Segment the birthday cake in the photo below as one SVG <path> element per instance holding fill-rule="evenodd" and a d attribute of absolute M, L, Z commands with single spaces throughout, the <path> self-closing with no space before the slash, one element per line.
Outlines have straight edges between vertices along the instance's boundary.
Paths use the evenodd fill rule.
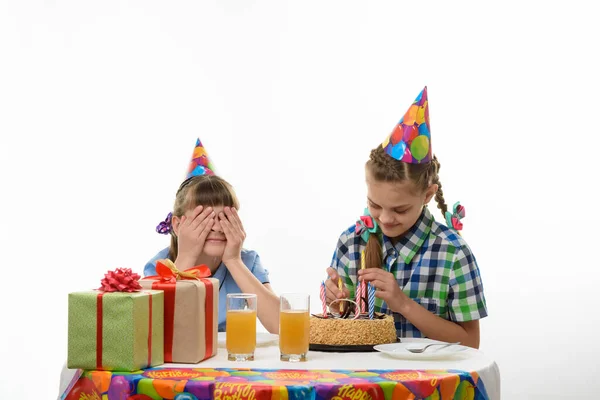
<path fill-rule="evenodd" d="M 320 294 L 323 310 L 322 314 L 313 314 L 310 319 L 309 342 L 311 350 L 334 351 L 346 351 L 349 347 L 353 351 L 372 351 L 374 345 L 398 342 L 397 334 L 393 317 L 382 313 L 378 313 L 374 311 L 375 290 L 373 285 L 362 282 L 356 291 L 356 301 L 348 299 L 338 299 L 327 305 L 325 293 L 325 283 L 321 282 Z M 364 251 L 360 260 L 364 266 Z M 338 282 L 340 291 L 342 290 L 341 278 Z M 340 303 L 335 307 L 331 308 L 335 303 Z"/>
<path fill-rule="evenodd" d="M 326 319 L 322 314 L 317 314 L 310 317 L 310 336 L 309 341 L 311 345 L 346 346 L 366 346 L 389 343 L 394 343 L 398 340 L 393 317 L 385 314 L 375 313 L 373 319 L 370 319 L 368 314 L 361 314 L 358 318 L 350 317 L 344 318 L 337 317 L 329 312 Z"/>

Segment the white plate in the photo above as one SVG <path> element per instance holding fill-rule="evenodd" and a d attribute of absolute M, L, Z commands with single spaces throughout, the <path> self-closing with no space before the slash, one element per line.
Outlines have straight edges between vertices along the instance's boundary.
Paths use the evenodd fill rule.
<path fill-rule="evenodd" d="M 279 338 L 278 335 L 273 334 L 265 332 L 256 332 L 256 343 L 257 347 L 261 347 L 268 346 L 273 344 L 277 344 Z M 226 348 L 226 332 L 218 332 L 218 343 L 219 347 Z"/>
<path fill-rule="evenodd" d="M 451 358 L 464 352 L 468 347 L 458 345 L 454 345 L 444 348 L 439 348 L 439 346 L 433 346 L 427 349 L 422 353 L 413 353 L 407 350 L 410 348 L 421 348 L 428 344 L 435 343 L 445 343 L 443 342 L 427 339 L 413 338 L 402 338 L 400 343 L 383 344 L 374 346 L 374 349 L 395 358 L 415 360 L 435 360 Z"/>

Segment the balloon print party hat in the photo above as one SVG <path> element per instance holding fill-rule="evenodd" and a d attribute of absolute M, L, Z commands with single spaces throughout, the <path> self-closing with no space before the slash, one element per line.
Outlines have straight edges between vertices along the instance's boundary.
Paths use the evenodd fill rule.
<path fill-rule="evenodd" d="M 417 97 L 401 119 L 394 128 L 392 132 L 385 140 L 382 145 L 386 153 L 395 159 L 408 163 L 419 164 L 431 161 L 432 154 L 427 90 L 426 86 Z"/>

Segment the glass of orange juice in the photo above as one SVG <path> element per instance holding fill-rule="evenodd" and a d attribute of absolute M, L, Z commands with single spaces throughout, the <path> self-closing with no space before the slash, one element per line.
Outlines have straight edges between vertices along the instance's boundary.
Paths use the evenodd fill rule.
<path fill-rule="evenodd" d="M 284 294 L 280 296 L 280 317 L 279 336 L 280 360 L 293 362 L 306 361 L 309 347 L 309 310 L 310 296 L 307 294 Z"/>
<path fill-rule="evenodd" d="M 256 338 L 257 296 L 254 294 L 238 293 L 236 294 L 227 294 L 226 317 L 226 346 L 228 354 L 228 360 L 233 361 L 250 361 L 254 360 L 254 354 L 256 346 Z"/>

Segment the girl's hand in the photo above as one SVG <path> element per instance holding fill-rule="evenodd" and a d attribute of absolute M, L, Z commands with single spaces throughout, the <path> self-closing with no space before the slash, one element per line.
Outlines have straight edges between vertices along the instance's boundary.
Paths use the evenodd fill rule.
<path fill-rule="evenodd" d="M 176 232 L 178 241 L 178 259 L 183 260 L 187 263 L 193 266 L 202 252 L 206 238 L 210 232 L 215 220 L 215 214 L 212 207 L 203 208 L 203 206 L 199 206 L 194 209 L 189 217 L 182 216 Z"/>
<path fill-rule="evenodd" d="M 329 304 L 333 301 L 344 298 L 349 298 L 351 292 L 342 284 L 342 291 L 339 290 L 339 275 L 335 269 L 331 267 L 327 268 L 327 273 L 330 278 L 325 281 L 326 295 L 326 301 L 327 305 L 330 305 L 330 309 L 334 311 L 339 312 L 339 307 L 341 302 L 337 302 L 332 305 Z"/>
<path fill-rule="evenodd" d="M 243 226 L 236 209 L 229 207 L 224 207 L 223 212 L 219 213 L 220 224 L 226 237 L 227 241 L 222 260 L 225 265 L 229 262 L 236 260 L 241 260 L 241 252 L 244 240 L 245 240 L 246 236 Z"/>
<path fill-rule="evenodd" d="M 366 268 L 366 269 L 358 271 L 359 279 L 372 284 L 376 288 L 375 296 L 385 301 L 389 309 L 398 313 L 402 313 L 403 307 L 407 303 L 408 297 L 400 288 L 394 275 L 379 268 Z"/>

